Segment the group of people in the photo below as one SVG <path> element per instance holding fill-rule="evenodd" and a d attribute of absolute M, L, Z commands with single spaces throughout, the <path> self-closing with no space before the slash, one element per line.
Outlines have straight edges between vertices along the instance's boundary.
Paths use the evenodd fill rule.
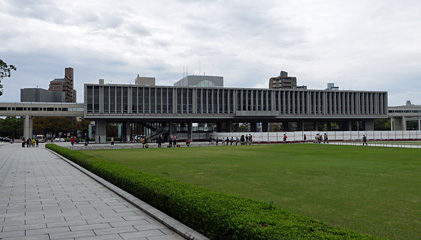
<path fill-rule="evenodd" d="M 25 148 L 25 143 L 27 148 L 32 147 L 39 147 L 39 140 L 34 138 L 27 138 L 25 141 L 25 138 L 22 138 L 22 148 Z"/>
<path fill-rule="evenodd" d="M 241 135 L 241 137 L 236 137 L 234 140 L 234 137 L 231 137 L 231 139 L 228 137 L 219 139 L 219 137 L 215 137 L 211 136 L 210 135 L 209 142 L 210 145 L 215 143 L 215 144 L 217 147 L 220 141 L 222 144 L 223 145 L 233 145 L 234 142 L 236 146 L 237 145 L 240 143 L 242 145 L 250 145 L 253 143 L 253 139 L 251 134 L 248 135 Z"/>
<path fill-rule="evenodd" d="M 322 135 L 318 133 L 317 133 L 315 137 L 314 143 L 318 143 L 321 144 L 322 142 L 326 144 L 328 144 L 329 143 L 328 138 L 328 136 L 325 132 L 324 135 Z"/>

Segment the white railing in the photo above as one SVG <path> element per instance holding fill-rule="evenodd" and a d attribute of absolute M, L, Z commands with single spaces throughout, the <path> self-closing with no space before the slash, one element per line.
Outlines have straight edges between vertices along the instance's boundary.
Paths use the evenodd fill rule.
<path fill-rule="evenodd" d="M 368 141 L 385 141 L 398 140 L 400 141 L 407 140 L 411 141 L 416 140 L 421 140 L 421 131 L 302 131 L 298 132 L 230 132 L 212 133 L 213 137 L 217 137 L 220 139 L 228 137 L 229 139 L 239 137 L 251 134 L 252 136 L 253 142 L 260 143 L 272 143 L 283 142 L 284 133 L 287 137 L 287 142 L 304 142 L 304 135 L 306 135 L 306 141 L 310 142 L 314 141 L 317 134 L 324 136 L 325 132 L 327 134 L 329 141 L 362 141 L 363 135 L 366 135 Z"/>

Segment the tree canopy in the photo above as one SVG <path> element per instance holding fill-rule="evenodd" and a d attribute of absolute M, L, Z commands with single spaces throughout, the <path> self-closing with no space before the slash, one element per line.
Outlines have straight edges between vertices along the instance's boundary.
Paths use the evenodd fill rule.
<path fill-rule="evenodd" d="M 0 60 L 0 97 L 3 93 L 3 87 L 1 83 L 1 80 L 6 77 L 10 77 L 11 75 L 11 70 L 12 70 L 16 71 L 16 67 L 13 65 L 9 65 L 1 59 Z"/>

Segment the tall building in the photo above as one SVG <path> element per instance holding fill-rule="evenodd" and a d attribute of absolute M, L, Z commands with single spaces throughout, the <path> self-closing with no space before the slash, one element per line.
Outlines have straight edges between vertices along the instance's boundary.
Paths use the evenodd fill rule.
<path fill-rule="evenodd" d="M 65 102 L 76 102 L 76 91 L 74 88 L 74 75 L 73 68 L 68 67 L 70 68 L 65 68 L 65 74 L 64 78 L 58 78 L 51 81 L 50 82 L 49 89 L 47 90 L 51 91 L 55 91 L 64 92 L 65 94 Z"/>
<path fill-rule="evenodd" d="M 269 81 L 269 88 L 272 89 L 307 89 L 307 87 L 305 86 L 297 86 L 297 81 L 296 77 L 289 77 L 287 72 L 283 71 L 281 71 L 279 76 L 270 78 Z"/>

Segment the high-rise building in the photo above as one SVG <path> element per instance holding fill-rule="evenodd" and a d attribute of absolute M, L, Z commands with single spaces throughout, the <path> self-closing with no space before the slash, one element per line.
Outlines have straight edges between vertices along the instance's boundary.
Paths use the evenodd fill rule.
<path fill-rule="evenodd" d="M 50 82 L 49 89 L 47 90 L 52 91 L 57 91 L 64 92 L 65 94 L 65 102 L 76 102 L 76 91 L 74 88 L 74 75 L 73 68 L 68 67 L 70 68 L 65 68 L 65 74 L 64 78 L 58 78 L 51 81 Z"/>
<path fill-rule="evenodd" d="M 270 78 L 269 81 L 269 88 L 272 89 L 307 89 L 307 87 L 305 86 L 297 86 L 297 81 L 296 77 L 289 77 L 287 72 L 283 71 L 281 71 L 279 76 Z"/>

